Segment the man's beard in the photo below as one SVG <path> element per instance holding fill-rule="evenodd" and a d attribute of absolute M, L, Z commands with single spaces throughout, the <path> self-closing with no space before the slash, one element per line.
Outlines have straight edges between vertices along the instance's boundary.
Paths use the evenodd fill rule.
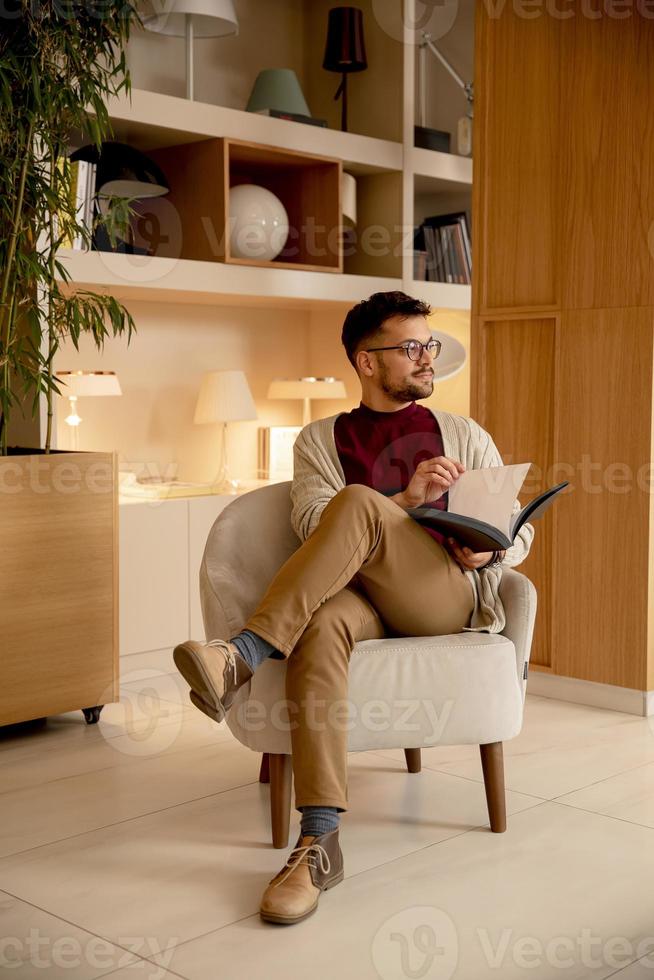
<path fill-rule="evenodd" d="M 432 395 L 434 384 L 432 375 L 428 378 L 409 377 L 398 383 L 391 383 L 386 366 L 381 364 L 380 386 L 386 395 L 399 403 L 426 398 Z"/>

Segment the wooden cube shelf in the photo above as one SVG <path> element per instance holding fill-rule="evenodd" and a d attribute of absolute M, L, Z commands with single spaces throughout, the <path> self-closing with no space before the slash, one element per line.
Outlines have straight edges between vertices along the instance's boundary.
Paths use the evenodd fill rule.
<path fill-rule="evenodd" d="M 164 197 L 140 202 L 135 232 L 137 244 L 146 244 L 154 255 L 255 266 L 343 273 L 340 187 L 342 164 L 338 159 L 285 150 L 230 138 L 214 138 L 153 150 L 149 155 L 161 166 L 171 191 Z M 229 188 L 245 183 L 261 185 L 279 197 L 289 215 L 289 236 L 284 250 L 273 260 L 234 257 L 230 250 Z"/>

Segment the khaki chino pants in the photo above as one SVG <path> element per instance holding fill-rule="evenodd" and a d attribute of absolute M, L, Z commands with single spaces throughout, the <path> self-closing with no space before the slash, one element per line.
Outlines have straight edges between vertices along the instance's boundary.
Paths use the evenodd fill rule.
<path fill-rule="evenodd" d="M 312 534 L 281 567 L 246 627 L 272 643 L 287 658 L 286 693 L 292 749 L 296 809 L 304 805 L 325 805 L 347 810 L 347 733 L 344 712 L 329 711 L 336 701 L 344 707 L 347 700 L 349 661 L 355 641 L 394 636 L 441 635 L 460 632 L 469 625 L 474 605 L 473 589 L 463 570 L 442 546 L 393 501 L 377 491 L 360 484 L 347 485 L 328 502 Z"/>

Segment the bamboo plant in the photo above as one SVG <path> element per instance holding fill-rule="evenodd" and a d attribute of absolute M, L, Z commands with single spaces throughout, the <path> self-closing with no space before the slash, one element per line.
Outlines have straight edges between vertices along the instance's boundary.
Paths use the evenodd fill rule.
<path fill-rule="evenodd" d="M 76 210 L 72 171 L 64 163 L 73 135 L 82 135 L 98 147 L 111 133 L 106 98 L 131 90 L 124 49 L 134 20 L 139 20 L 134 6 L 125 0 L 16 0 L 4 6 L 0 37 L 0 456 L 8 453 L 8 423 L 12 412 L 25 400 L 36 413 L 41 396 L 47 403 L 46 453 L 51 450 L 54 395 L 60 392 L 53 370 L 54 357 L 61 343 L 68 337 L 77 349 L 81 335 L 90 335 L 99 351 L 108 336 L 132 335 L 134 324 L 129 312 L 114 297 L 85 290 L 66 290 L 70 275 L 56 254 L 60 246 L 78 235 L 89 247 L 93 231 L 80 223 Z M 112 198 L 104 216 L 98 218 L 114 236 L 129 219 L 130 209 L 127 201 Z"/>

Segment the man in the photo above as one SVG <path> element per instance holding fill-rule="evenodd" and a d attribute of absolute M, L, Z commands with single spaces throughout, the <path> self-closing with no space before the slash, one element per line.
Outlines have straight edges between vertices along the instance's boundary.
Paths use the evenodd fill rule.
<path fill-rule="evenodd" d="M 283 869 L 266 886 L 259 913 L 268 922 L 298 923 L 317 908 L 320 893 L 343 879 L 343 859 L 338 840 L 339 813 L 347 809 L 347 731 L 329 722 L 329 706 L 347 699 L 349 657 L 356 641 L 393 635 L 441 635 L 470 630 L 503 631 L 505 619 L 498 592 L 502 566 L 516 566 L 528 555 L 534 531 L 525 523 L 508 552 L 476 554 L 413 520 L 405 510 L 424 503 L 447 509 L 447 491 L 466 469 L 503 465 L 491 436 L 473 420 L 416 404 L 433 393 L 434 361 L 441 348 L 428 326 L 429 305 L 400 292 L 377 293 L 348 311 L 341 338 L 361 385 L 361 404 L 354 410 L 304 426 L 295 444 L 291 522 L 302 544 L 280 569 L 243 631 L 229 641 L 187 642 L 175 648 L 174 661 L 191 687 L 193 704 L 220 721 L 238 689 L 267 656 L 287 660 L 286 695 L 292 710 L 291 734 L 296 807 L 302 814 L 300 836 Z"/>

